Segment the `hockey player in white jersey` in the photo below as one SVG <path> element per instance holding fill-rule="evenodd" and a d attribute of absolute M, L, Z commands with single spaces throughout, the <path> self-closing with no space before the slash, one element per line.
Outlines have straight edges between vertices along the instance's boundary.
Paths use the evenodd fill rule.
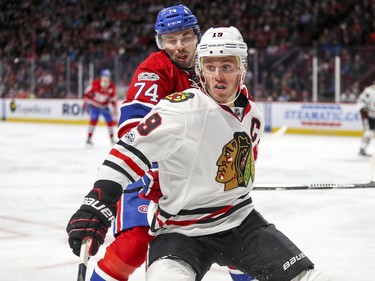
<path fill-rule="evenodd" d="M 366 87 L 359 96 L 357 102 L 357 106 L 361 116 L 362 121 L 363 133 L 361 140 L 359 155 L 367 157 L 373 156 L 367 152 L 368 147 L 374 135 L 375 127 L 375 82 L 370 86 Z"/>
<path fill-rule="evenodd" d="M 149 189 L 141 191 L 146 194 L 158 194 L 157 187 L 161 189 L 151 214 L 151 232 L 156 238 L 150 242 L 146 280 L 151 281 L 194 281 L 202 279 L 213 263 L 225 266 L 233 266 L 259 280 L 277 281 L 296 280 L 327 280 L 315 269 L 313 264 L 301 250 L 256 211 L 250 195 L 256 175 L 254 161 L 258 145 L 263 132 L 264 122 L 261 111 L 242 91 L 244 78 L 247 68 L 247 48 L 237 28 L 211 28 L 203 36 L 197 50 L 197 70 L 201 77 L 203 89 L 188 89 L 165 97 L 144 117 L 139 126 L 126 133 L 113 148 L 98 172 L 98 178 L 79 210 L 93 213 L 91 237 L 99 241 L 105 234 L 103 229 L 113 221 L 117 202 L 122 192 L 122 188 L 146 174 L 150 177 Z M 152 184 L 153 174 L 150 170 L 152 161 L 159 161 L 159 184 Z"/>

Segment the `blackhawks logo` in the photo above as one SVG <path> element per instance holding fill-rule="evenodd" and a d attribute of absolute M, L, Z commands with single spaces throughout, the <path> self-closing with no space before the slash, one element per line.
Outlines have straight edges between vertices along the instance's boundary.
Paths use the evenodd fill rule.
<path fill-rule="evenodd" d="M 217 161 L 216 165 L 218 166 L 216 181 L 224 184 L 224 190 L 226 191 L 231 190 L 238 187 L 247 187 L 250 180 L 254 181 L 255 173 L 255 169 L 253 152 L 252 145 L 250 138 L 245 132 L 235 132 L 232 140 L 230 141 L 223 147 L 221 155 Z"/>
<path fill-rule="evenodd" d="M 172 94 L 171 94 L 165 97 L 165 99 L 166 99 L 173 103 L 183 102 L 194 97 L 194 95 L 193 93 L 185 92 L 177 92 Z"/>

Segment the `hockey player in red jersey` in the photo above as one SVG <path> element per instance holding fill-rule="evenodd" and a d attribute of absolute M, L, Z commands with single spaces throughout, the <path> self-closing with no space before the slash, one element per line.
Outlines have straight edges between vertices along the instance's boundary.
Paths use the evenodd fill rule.
<path fill-rule="evenodd" d="M 111 80 L 111 74 L 109 70 L 106 69 L 101 71 L 99 78 L 94 80 L 91 84 L 85 91 L 83 98 L 84 102 L 83 105 L 83 109 L 88 108 L 90 116 L 87 140 L 87 144 L 92 146 L 92 137 L 96 126 L 99 119 L 100 115 L 103 115 L 108 127 L 110 139 L 114 144 L 114 131 L 117 125 L 116 118 L 117 111 L 116 98 L 116 89 L 115 85 Z M 112 105 L 112 113 L 109 106 Z"/>
<path fill-rule="evenodd" d="M 121 108 L 121 114 L 119 122 L 118 136 L 120 137 L 132 128 L 138 125 L 140 120 L 154 107 L 156 103 L 167 95 L 176 91 L 180 91 L 192 87 L 198 80 L 194 69 L 195 49 L 200 36 L 200 32 L 197 20 L 188 8 L 182 5 L 168 7 L 162 10 L 159 14 L 155 23 L 156 39 L 157 46 L 162 50 L 152 53 L 146 60 L 142 62 L 136 70 L 127 92 L 126 99 Z"/>
<path fill-rule="evenodd" d="M 138 67 L 129 86 L 125 100 L 121 107 L 121 114 L 119 120 L 118 137 L 120 138 L 131 129 L 138 126 L 141 119 L 163 98 L 172 93 L 181 91 L 193 87 L 198 87 L 199 78 L 195 73 L 195 50 L 200 38 L 199 26 L 196 18 L 188 8 L 183 5 L 178 5 L 162 9 L 159 13 L 155 24 L 156 42 L 161 51 L 153 53 L 144 61 Z M 144 263 L 149 242 L 153 237 L 148 234 L 149 228 L 146 211 L 150 200 L 139 197 L 138 191 L 142 181 L 137 181 L 128 187 L 122 195 L 117 205 L 117 214 L 113 225 L 114 229 L 115 241 L 107 247 L 105 255 L 98 263 L 94 270 L 91 280 L 127 280 L 134 270 Z M 233 281 L 248 281 L 254 279 L 231 267 L 229 271 Z M 103 240 L 102 232 L 98 231 L 97 235 Z M 80 234 L 71 234 L 76 239 Z M 75 225 L 70 225 L 68 229 L 74 229 Z M 95 249 L 91 254 L 95 254 L 99 245 Z M 147 182 L 148 178 L 144 176 L 143 181 Z M 154 169 L 147 174 L 151 176 Z"/>
<path fill-rule="evenodd" d="M 361 117 L 362 121 L 363 133 L 361 140 L 359 155 L 367 157 L 373 156 L 367 152 L 368 146 L 370 145 L 371 141 L 374 136 L 375 128 L 375 80 L 373 84 L 365 88 L 359 96 L 357 102 L 357 106 L 360 112 Z"/>

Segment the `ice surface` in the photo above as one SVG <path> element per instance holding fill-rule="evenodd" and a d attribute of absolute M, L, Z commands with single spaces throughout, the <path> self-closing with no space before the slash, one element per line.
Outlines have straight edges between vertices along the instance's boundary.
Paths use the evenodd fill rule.
<path fill-rule="evenodd" d="M 95 146 L 91 148 L 85 148 L 87 126 L 0 122 L 0 129 L 0 281 L 40 280 L 76 280 L 78 265 L 78 258 L 72 254 L 68 246 L 65 227 L 70 217 L 80 205 L 85 194 L 90 190 L 96 174 L 96 170 L 111 147 L 106 127 L 98 127 L 93 138 Z M 256 207 L 268 221 L 272 222 L 299 246 L 316 265 L 320 269 L 335 281 L 375 281 L 375 189 L 359 189 L 355 190 L 273 191 L 253 191 L 253 199 Z M 371 180 L 370 160 L 357 157 L 360 139 L 353 137 L 333 137 L 291 135 L 287 134 L 279 137 L 266 136 L 262 140 L 256 174 L 256 183 L 302 184 L 311 183 L 363 183 Z M 208 281 L 231 281 L 225 269 L 215 265 L 203 280 Z M 142 267 L 129 279 L 133 281 L 144 280 L 144 268 Z M 90 275 L 95 262 L 104 252 L 103 246 L 97 256 L 89 261 L 88 275 Z M 375 153 L 375 145 L 371 145 L 369 152 Z M 108 245 L 112 240 L 110 233 L 105 244 Z"/>

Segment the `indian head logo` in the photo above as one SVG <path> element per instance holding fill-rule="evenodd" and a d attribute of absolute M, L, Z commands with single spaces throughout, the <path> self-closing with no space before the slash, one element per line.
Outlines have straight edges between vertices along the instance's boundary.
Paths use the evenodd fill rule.
<path fill-rule="evenodd" d="M 238 187 L 247 187 L 250 179 L 254 182 L 255 172 L 254 158 L 253 153 L 252 144 L 250 141 L 250 137 L 244 132 L 235 132 L 232 140 L 230 141 L 223 147 L 221 156 L 219 158 L 216 163 L 218 167 L 216 181 L 224 184 L 224 190 L 228 191 Z"/>

